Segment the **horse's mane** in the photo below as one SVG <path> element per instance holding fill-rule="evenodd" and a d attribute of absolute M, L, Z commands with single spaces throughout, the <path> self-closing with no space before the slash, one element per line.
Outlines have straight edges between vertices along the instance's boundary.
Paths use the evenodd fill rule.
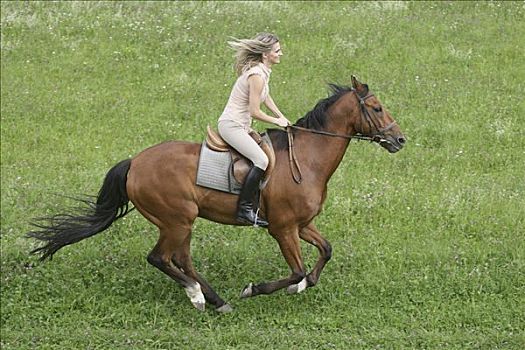
<path fill-rule="evenodd" d="M 335 84 L 330 83 L 329 86 L 332 94 L 328 97 L 319 101 L 314 108 L 303 117 L 298 120 L 294 125 L 306 128 L 317 130 L 321 130 L 324 128 L 326 119 L 326 113 L 327 109 L 337 101 L 341 96 L 350 91 L 352 91 L 350 87 L 343 86 L 339 86 Z"/>
<path fill-rule="evenodd" d="M 341 86 L 331 83 L 329 84 L 331 95 L 324 99 L 319 100 L 315 107 L 293 125 L 305 128 L 317 130 L 323 130 L 326 120 L 327 115 L 326 112 L 330 106 L 334 104 L 341 96 L 352 90 L 352 88 L 345 86 Z M 287 149 L 288 145 L 288 141 L 286 133 L 284 131 L 275 129 L 269 129 L 268 133 L 272 141 L 274 150 Z"/>

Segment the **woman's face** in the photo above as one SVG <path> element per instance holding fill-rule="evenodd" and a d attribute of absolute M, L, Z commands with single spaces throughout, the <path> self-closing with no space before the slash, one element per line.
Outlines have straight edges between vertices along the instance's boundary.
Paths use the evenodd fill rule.
<path fill-rule="evenodd" d="M 280 43 L 278 42 L 273 45 L 271 50 L 267 53 L 265 54 L 268 62 L 271 65 L 280 63 L 280 58 L 283 54 L 281 50 Z"/>

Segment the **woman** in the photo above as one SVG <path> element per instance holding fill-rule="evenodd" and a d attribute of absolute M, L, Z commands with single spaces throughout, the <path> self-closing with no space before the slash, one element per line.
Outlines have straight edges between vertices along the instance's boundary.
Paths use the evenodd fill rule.
<path fill-rule="evenodd" d="M 247 176 L 239 197 L 237 216 L 237 221 L 250 224 L 266 227 L 268 223 L 256 217 L 253 204 L 260 181 L 268 165 L 268 159 L 266 155 L 249 134 L 252 130 L 251 126 L 252 118 L 265 122 L 274 124 L 281 127 L 285 127 L 290 124 L 280 111 L 269 94 L 269 80 L 272 66 L 279 63 L 282 53 L 278 37 L 269 33 L 261 33 L 252 39 L 244 39 L 227 42 L 236 52 L 236 60 L 235 67 L 238 77 L 234 85 L 228 101 L 218 123 L 218 129 L 221 136 L 227 143 L 251 161 L 253 165 Z M 261 110 L 261 102 L 273 113 L 275 117 L 269 116 Z"/>

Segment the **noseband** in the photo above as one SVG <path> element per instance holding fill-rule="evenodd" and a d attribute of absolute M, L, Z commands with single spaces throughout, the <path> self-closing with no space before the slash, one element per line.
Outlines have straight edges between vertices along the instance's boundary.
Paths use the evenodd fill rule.
<path fill-rule="evenodd" d="M 294 181 L 299 184 L 302 182 L 302 173 L 294 151 L 292 129 L 294 129 L 311 133 L 333 137 L 339 137 L 339 138 L 363 140 L 380 143 L 387 143 L 392 144 L 392 142 L 386 139 L 384 133 L 396 125 L 396 121 L 391 122 L 390 124 L 382 128 L 378 123 L 379 118 L 374 111 L 374 119 L 366 107 L 365 101 L 375 95 L 369 94 L 362 98 L 354 88 L 350 90 L 354 92 L 359 102 L 361 111 L 361 124 L 366 122 L 371 130 L 375 129 L 376 130 L 375 134 L 370 135 L 364 135 L 360 133 L 353 135 L 345 135 L 333 133 L 325 131 L 310 129 L 292 125 L 287 126 L 286 129 L 288 135 L 289 157 L 289 163 Z"/>

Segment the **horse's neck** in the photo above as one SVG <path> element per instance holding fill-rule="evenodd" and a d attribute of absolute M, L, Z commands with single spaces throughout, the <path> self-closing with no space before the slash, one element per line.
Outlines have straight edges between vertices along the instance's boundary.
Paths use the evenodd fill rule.
<path fill-rule="evenodd" d="M 349 145 L 350 139 L 330 136 L 326 136 L 316 139 L 317 144 L 315 148 L 317 162 L 322 165 L 320 173 L 320 176 L 324 177 L 327 183 L 341 162 Z M 354 127 L 354 123 L 350 121 L 356 118 L 349 118 L 349 114 L 358 109 L 357 106 L 349 104 L 348 99 L 342 98 L 333 104 L 327 112 L 327 119 L 324 131 L 334 134 L 339 135 L 351 136 L 355 134 Z"/>
<path fill-rule="evenodd" d="M 302 161 L 300 162 L 304 164 L 304 171 L 308 170 L 313 173 L 318 181 L 326 184 L 340 164 L 343 158 L 349 143 L 349 139 L 306 133 L 302 133 L 301 136 L 300 149 L 296 150 L 301 154 Z"/>
<path fill-rule="evenodd" d="M 300 145 L 304 148 L 301 152 L 306 165 L 318 181 L 326 184 L 340 164 L 349 145 L 350 139 L 325 135 L 313 134 L 305 132 L 300 134 L 303 141 Z M 359 111 L 358 106 L 355 105 L 356 102 L 341 98 L 332 105 L 326 112 L 326 119 L 323 131 L 334 134 L 350 136 L 355 134 L 354 125 L 355 116 L 349 118 L 354 111 Z"/>

